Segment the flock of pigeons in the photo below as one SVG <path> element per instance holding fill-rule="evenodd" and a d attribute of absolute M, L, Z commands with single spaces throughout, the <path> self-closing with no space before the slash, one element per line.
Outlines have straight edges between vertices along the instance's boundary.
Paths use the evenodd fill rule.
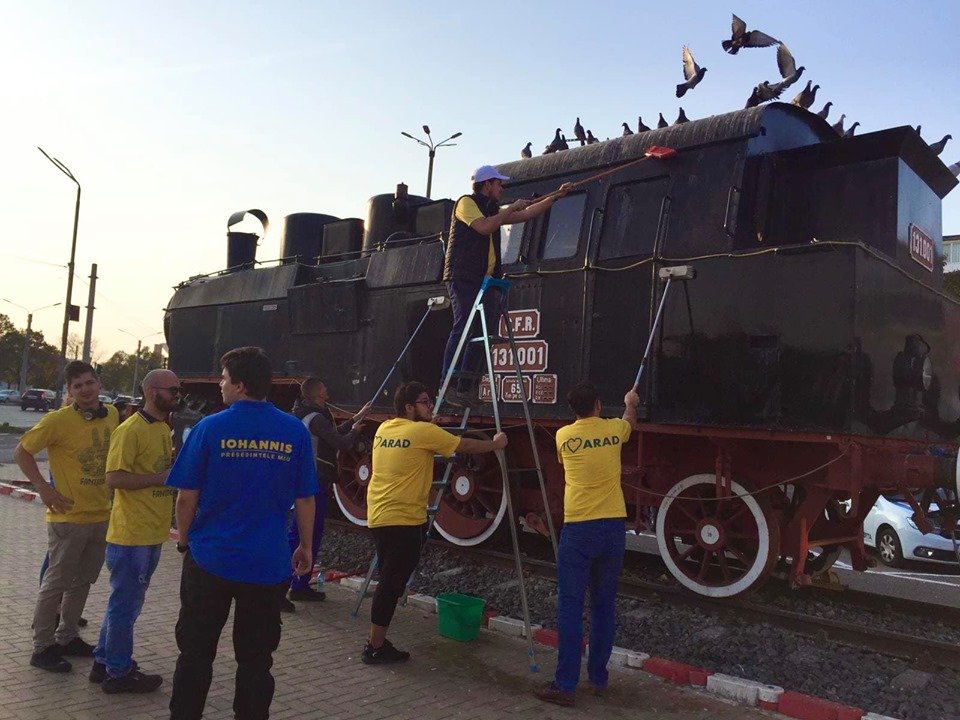
<path fill-rule="evenodd" d="M 755 86 L 746 102 L 745 108 L 754 107 L 762 103 L 779 99 L 784 92 L 798 81 L 805 71 L 805 66 L 797 66 L 794 57 L 785 43 L 759 30 L 748 30 L 745 22 L 734 14 L 732 20 L 731 38 L 721 42 L 723 50 L 732 55 L 736 55 L 743 48 L 777 47 L 776 55 L 780 81 L 763 81 Z M 708 68 L 698 66 L 688 46 L 682 46 L 682 61 L 684 82 L 676 85 L 676 97 L 681 98 L 689 91 L 693 90 L 704 78 Z M 804 87 L 791 102 L 795 105 L 809 111 L 815 101 L 820 85 L 814 85 L 809 79 Z M 575 140 L 582 146 L 600 142 L 590 130 L 585 130 L 578 116 L 573 131 Z M 568 141 L 561 128 L 557 128 L 553 140 L 546 146 L 543 155 L 569 149 Z M 842 137 L 852 137 L 860 123 L 856 122 L 845 128 L 846 114 L 841 114 L 839 120 L 830 127 Z M 952 136 L 948 134 L 928 147 L 939 156 Z M 834 103 L 826 102 L 822 109 L 814 113 L 826 121 Z M 528 142 L 521 152 L 521 158 L 532 158 L 532 143 Z M 643 122 L 642 116 L 638 117 L 637 132 L 641 133 L 652 129 Z M 682 106 L 674 125 L 689 122 Z M 634 134 L 630 125 L 626 121 L 622 125 L 622 137 Z M 660 112 L 656 128 L 666 128 L 669 124 Z M 949 166 L 954 175 L 960 175 L 960 162 Z M 919 136 L 921 129 L 918 125 L 916 129 Z"/>

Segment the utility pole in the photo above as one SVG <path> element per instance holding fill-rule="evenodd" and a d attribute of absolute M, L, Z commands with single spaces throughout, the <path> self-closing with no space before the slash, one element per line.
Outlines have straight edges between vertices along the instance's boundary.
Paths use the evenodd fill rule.
<path fill-rule="evenodd" d="M 136 392 L 138 381 L 140 355 L 142 343 L 142 339 L 138 339 L 138 342 L 135 359 L 135 365 L 133 379 L 133 385 L 131 393 L 131 398 L 136 398 L 137 394 Z"/>
<path fill-rule="evenodd" d="M 91 360 L 91 342 L 94 312 L 95 291 L 97 276 L 97 263 L 92 263 L 91 270 L 89 288 L 88 303 L 86 309 L 86 321 L 83 345 L 83 351 L 82 358 L 84 362 L 89 364 Z"/>
<path fill-rule="evenodd" d="M 33 314 L 42 310 L 59 306 L 59 302 L 32 310 L 25 307 L 8 299 L 3 298 L 2 301 L 26 311 L 28 314 L 24 345 L 22 355 L 19 382 L 19 391 L 22 396 L 26 389 L 32 326 L 32 320 Z"/>

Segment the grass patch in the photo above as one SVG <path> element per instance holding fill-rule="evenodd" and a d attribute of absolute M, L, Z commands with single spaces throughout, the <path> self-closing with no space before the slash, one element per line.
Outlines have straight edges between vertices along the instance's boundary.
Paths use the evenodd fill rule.
<path fill-rule="evenodd" d="M 6 422 L 0 424 L 0 434 L 11 434 L 20 435 L 24 434 L 27 430 L 27 428 L 15 427 Z"/>

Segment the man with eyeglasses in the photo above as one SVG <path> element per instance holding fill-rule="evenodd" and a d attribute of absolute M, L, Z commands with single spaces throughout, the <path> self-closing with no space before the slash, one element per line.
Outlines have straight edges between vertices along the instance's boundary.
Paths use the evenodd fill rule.
<path fill-rule="evenodd" d="M 409 382 L 398 387 L 394 399 L 396 416 L 380 425 L 375 435 L 372 461 L 373 473 L 367 489 L 367 517 L 378 555 L 380 575 L 372 602 L 370 635 L 360 658 L 364 664 L 381 664 L 403 662 L 411 655 L 394 647 L 385 637 L 396 606 L 419 559 L 427 522 L 427 505 L 434 474 L 434 454 L 450 457 L 455 453 L 475 454 L 494 451 L 507 446 L 507 436 L 502 432 L 487 440 L 459 437 L 433 424 L 432 399 L 423 383 Z"/>
<path fill-rule="evenodd" d="M 510 180 L 492 166 L 485 165 L 476 169 L 471 177 L 472 193 L 459 198 L 454 209 L 445 256 L 443 280 L 447 287 L 453 313 L 453 326 L 445 347 L 441 382 L 446 376 L 461 336 L 465 330 L 467 317 L 480 289 L 484 276 L 502 278 L 500 226 L 525 222 L 546 213 L 556 200 L 564 197 L 571 188 L 569 183 L 562 185 L 557 194 L 536 202 L 519 199 L 501 209 L 500 204 L 503 193 L 503 181 Z M 501 311 L 498 296 L 485 298 L 484 308 L 489 333 L 497 335 Z M 448 394 L 447 401 L 457 405 L 471 405 L 475 398 L 465 393 L 462 384 L 457 383 Z M 461 362 L 461 368 L 471 369 L 469 346 Z"/>
<path fill-rule="evenodd" d="M 169 537 L 175 489 L 164 485 L 172 462 L 171 428 L 166 422 L 170 413 L 179 407 L 181 390 L 178 377 L 169 370 L 157 369 L 149 372 L 142 381 L 144 406 L 121 424 L 112 435 L 106 465 L 106 484 L 115 491 L 107 534 L 106 564 L 110 572 L 111 592 L 94 657 L 95 661 L 89 677 L 91 682 L 100 683 L 104 693 L 143 693 L 156 690 L 162 683 L 162 676 L 142 673 L 133 659 L 133 629 L 143 605 L 147 588 L 159 561 L 162 545 Z"/>

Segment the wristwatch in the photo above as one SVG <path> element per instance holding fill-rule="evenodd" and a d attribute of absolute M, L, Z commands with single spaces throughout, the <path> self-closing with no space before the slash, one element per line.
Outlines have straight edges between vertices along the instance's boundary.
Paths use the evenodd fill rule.
<path fill-rule="evenodd" d="M 182 543 L 179 540 L 176 545 L 176 548 L 178 552 L 182 554 L 186 552 L 188 548 L 188 544 Z"/>

